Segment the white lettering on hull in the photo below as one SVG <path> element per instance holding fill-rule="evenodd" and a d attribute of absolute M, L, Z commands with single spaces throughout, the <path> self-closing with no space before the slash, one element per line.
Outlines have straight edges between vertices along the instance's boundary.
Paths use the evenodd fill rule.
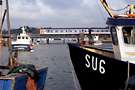
<path fill-rule="evenodd" d="M 85 66 L 88 68 L 90 68 L 95 71 L 99 71 L 101 74 L 105 74 L 105 68 L 102 66 L 106 64 L 104 60 L 100 59 L 98 59 L 98 57 L 91 56 L 87 54 L 86 53 L 85 58 L 86 61 Z"/>

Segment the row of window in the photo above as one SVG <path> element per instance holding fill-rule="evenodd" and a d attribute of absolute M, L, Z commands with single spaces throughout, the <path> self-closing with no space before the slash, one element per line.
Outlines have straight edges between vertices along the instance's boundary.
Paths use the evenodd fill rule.
<path fill-rule="evenodd" d="M 108 30 L 91 30 L 91 32 L 111 32 Z"/>
<path fill-rule="evenodd" d="M 78 30 L 45 30 L 48 32 L 62 32 L 60 33 L 65 32 L 78 32 Z M 87 30 L 79 30 L 79 32 L 90 32 Z"/>
<path fill-rule="evenodd" d="M 135 27 L 123 27 L 122 30 L 123 35 L 124 43 L 129 44 L 135 44 Z M 114 45 L 118 45 L 118 39 L 115 27 L 113 27 L 111 28 L 112 40 Z"/>
<path fill-rule="evenodd" d="M 20 37 L 19 35 L 18 39 L 28 39 L 28 37 L 22 37 L 24 36 Z"/>
<path fill-rule="evenodd" d="M 89 30 L 88 29 L 82 30 L 47 30 L 46 28 L 46 32 L 50 32 L 48 33 L 55 32 L 62 32 L 60 33 L 65 32 L 89 32 Z M 91 30 L 91 32 L 109 32 L 109 30 Z M 44 30 L 43 29 L 43 31 L 44 31 Z"/>

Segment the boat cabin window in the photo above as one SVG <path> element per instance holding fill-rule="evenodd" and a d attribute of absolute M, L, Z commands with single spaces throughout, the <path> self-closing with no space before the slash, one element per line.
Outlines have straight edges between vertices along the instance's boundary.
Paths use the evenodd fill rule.
<path fill-rule="evenodd" d="M 19 40 L 21 37 L 18 37 Z"/>
<path fill-rule="evenodd" d="M 21 38 L 24 39 L 24 37 Z"/>
<path fill-rule="evenodd" d="M 28 39 L 28 37 L 25 38 Z"/>
<path fill-rule="evenodd" d="M 123 29 L 123 34 L 124 42 L 127 44 L 135 44 L 135 26 L 131 26 L 129 27 L 125 27 L 121 28 Z"/>
<path fill-rule="evenodd" d="M 117 34 L 115 27 L 111 27 L 111 31 L 112 41 L 114 45 L 118 45 L 118 41 Z"/>

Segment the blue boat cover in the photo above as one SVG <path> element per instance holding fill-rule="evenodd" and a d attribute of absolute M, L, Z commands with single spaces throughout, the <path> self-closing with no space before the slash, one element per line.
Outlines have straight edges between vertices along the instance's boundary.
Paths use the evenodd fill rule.
<path fill-rule="evenodd" d="M 47 73 L 47 69 L 45 68 L 41 68 L 43 69 L 38 70 L 38 79 L 37 82 L 36 80 L 37 90 L 43 90 L 45 84 Z M 24 76 L 16 77 L 14 90 L 26 90 L 26 85 L 28 77 L 27 75 L 22 75 Z M 21 83 L 20 84 L 20 82 L 21 82 Z"/>
<path fill-rule="evenodd" d="M 28 77 L 26 75 L 22 75 L 18 77 L 16 77 L 15 81 L 14 90 L 26 90 L 26 85 Z"/>
<path fill-rule="evenodd" d="M 14 77 L 16 78 L 10 79 L 3 79 L 5 78 L 1 79 L 0 80 L 0 90 L 26 90 L 26 86 L 28 77 L 26 74 L 19 74 Z M 37 90 L 43 90 L 44 88 L 45 83 L 47 74 L 47 70 L 49 70 L 47 68 L 43 68 L 39 70 L 38 71 L 38 79 L 36 80 L 36 84 Z"/>
<path fill-rule="evenodd" d="M 131 26 L 135 25 L 135 18 L 108 18 L 106 23 L 107 25 L 118 26 Z"/>
<path fill-rule="evenodd" d="M 47 68 L 42 68 L 44 69 L 40 69 L 38 72 L 38 77 L 39 79 L 37 81 L 37 86 L 38 90 L 43 90 L 45 83 L 47 75 Z"/>
<path fill-rule="evenodd" d="M 0 79 L 0 90 L 12 90 L 11 87 L 12 89 L 12 84 L 13 82 L 12 81 L 14 80 L 10 79 Z"/>

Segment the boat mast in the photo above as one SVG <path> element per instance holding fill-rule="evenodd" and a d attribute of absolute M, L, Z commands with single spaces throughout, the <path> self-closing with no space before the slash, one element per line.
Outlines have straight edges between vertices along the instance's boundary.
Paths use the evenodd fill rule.
<path fill-rule="evenodd" d="M 2 30 L 1 26 L 2 28 L 2 0 L 0 0 L 0 6 L 1 10 L 0 14 L 1 12 L 0 19 L 0 32 Z"/>
<path fill-rule="evenodd" d="M 7 10 L 5 8 L 4 13 L 3 15 L 2 10 L 2 2 L 4 1 L 0 0 L 1 13 L 0 18 L 0 46 L 4 45 L 3 44 L 2 39 L 3 41 L 2 33 L 2 29 L 4 21 L 6 14 Z"/>
<path fill-rule="evenodd" d="M 110 9 L 108 4 L 107 4 L 106 0 L 100 0 L 100 1 L 105 9 L 111 17 L 114 17 L 114 15 Z"/>
<path fill-rule="evenodd" d="M 10 22 L 9 13 L 9 9 L 8 0 L 6 0 L 6 4 L 7 12 L 7 25 L 9 38 L 8 44 L 9 50 L 9 64 L 12 68 L 13 64 L 12 52 L 11 41 L 11 31 Z"/>
<path fill-rule="evenodd" d="M 0 46 L 2 46 L 2 17 L 3 19 L 2 14 L 2 0 L 0 0 L 1 13 L 0 18 Z"/>

